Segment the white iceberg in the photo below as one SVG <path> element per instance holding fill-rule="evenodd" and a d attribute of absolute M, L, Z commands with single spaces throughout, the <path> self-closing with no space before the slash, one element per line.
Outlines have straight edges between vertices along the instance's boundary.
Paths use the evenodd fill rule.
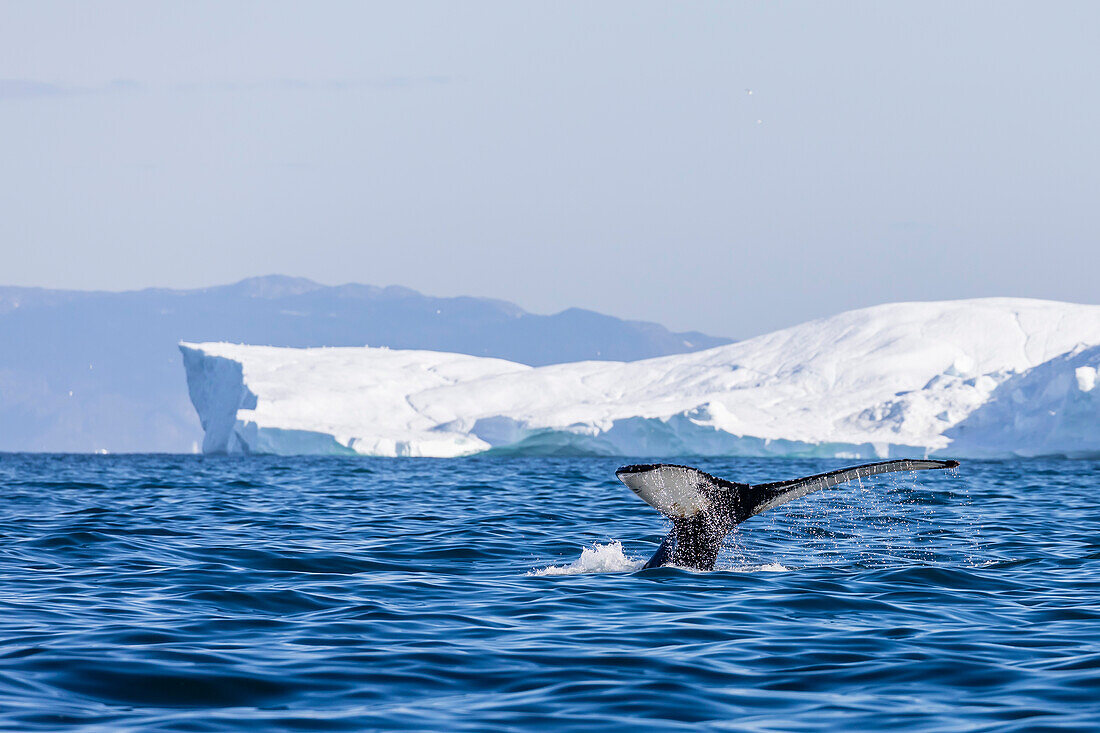
<path fill-rule="evenodd" d="M 481 452 L 582 453 L 657 457 L 683 455 L 786 455 L 862 458 L 940 454 L 957 456 L 1100 455 L 1100 347 L 1100 307 L 1024 299 L 996 298 L 942 302 L 892 304 L 857 310 L 710 350 L 631 362 L 590 361 L 533 368 L 503 360 L 447 353 L 363 347 L 294 349 L 217 343 L 181 344 L 190 393 L 205 432 L 205 453 L 352 453 L 383 456 L 462 456 Z"/>

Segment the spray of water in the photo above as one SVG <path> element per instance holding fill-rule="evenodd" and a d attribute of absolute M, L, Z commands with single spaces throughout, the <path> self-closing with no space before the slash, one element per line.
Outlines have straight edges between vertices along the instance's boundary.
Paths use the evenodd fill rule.
<path fill-rule="evenodd" d="M 596 543 L 592 547 L 583 549 L 579 558 L 571 563 L 558 566 L 554 565 L 540 569 L 529 571 L 527 576 L 553 576 L 610 573 L 629 573 L 639 571 L 643 566 L 646 560 L 630 558 L 626 555 L 621 542 L 615 540 L 605 544 Z M 779 563 L 752 564 L 740 562 L 726 562 L 715 568 L 716 571 L 737 572 L 785 572 L 790 569 Z M 680 569 L 701 573 L 707 572 L 689 568 Z"/>
<path fill-rule="evenodd" d="M 558 566 L 551 566 L 541 569 L 528 572 L 529 576 L 571 575 L 584 574 L 633 572 L 644 566 L 645 560 L 628 558 L 625 554 L 621 541 L 612 541 L 607 544 L 596 543 L 592 547 L 583 549 L 580 557 L 568 565 Z"/>

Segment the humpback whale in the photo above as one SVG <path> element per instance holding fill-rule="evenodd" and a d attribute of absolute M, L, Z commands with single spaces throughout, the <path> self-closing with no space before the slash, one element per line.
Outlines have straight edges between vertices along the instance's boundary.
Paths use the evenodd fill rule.
<path fill-rule="evenodd" d="M 892 472 L 955 468 L 958 461 L 905 459 L 866 464 L 795 479 L 753 485 L 723 480 L 692 467 L 672 464 L 644 464 L 623 466 L 616 471 L 616 476 L 637 495 L 672 521 L 673 527 L 643 569 L 668 565 L 704 570 L 712 570 L 725 537 L 735 526 L 756 515 L 821 489 L 879 474 Z"/>

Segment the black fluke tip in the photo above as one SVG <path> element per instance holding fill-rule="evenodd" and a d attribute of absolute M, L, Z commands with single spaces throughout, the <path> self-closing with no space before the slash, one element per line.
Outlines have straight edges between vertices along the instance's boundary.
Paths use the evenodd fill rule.
<path fill-rule="evenodd" d="M 656 464 L 633 464 L 620 467 L 615 471 L 616 475 L 646 472 L 664 467 L 691 468 L 686 466 L 682 466 L 675 464 L 666 464 L 658 463 Z"/>

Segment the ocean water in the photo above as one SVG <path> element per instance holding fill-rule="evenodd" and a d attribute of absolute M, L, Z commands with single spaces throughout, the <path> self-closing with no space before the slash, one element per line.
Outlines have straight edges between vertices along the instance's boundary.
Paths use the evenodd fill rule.
<path fill-rule="evenodd" d="M 829 489 L 748 521 L 733 535 L 716 571 L 637 570 L 667 531 L 665 521 L 614 479 L 619 460 L 598 458 L 422 459 L 1 455 L 0 465 L 0 728 L 24 730 L 487 730 L 702 729 L 773 730 L 1089 730 L 1100 726 L 1100 463 L 1081 461 L 964 462 L 958 471 L 895 475 Z M 840 467 L 845 461 L 710 459 L 693 461 L 707 472 L 742 481 L 781 479 Z"/>

